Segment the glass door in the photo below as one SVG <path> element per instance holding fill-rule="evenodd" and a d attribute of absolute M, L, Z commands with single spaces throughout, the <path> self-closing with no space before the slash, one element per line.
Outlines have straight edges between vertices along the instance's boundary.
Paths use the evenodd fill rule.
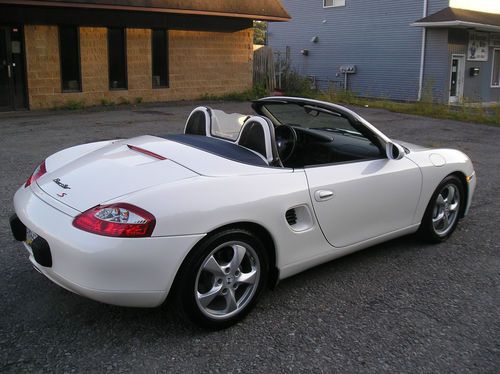
<path fill-rule="evenodd" d="M 0 110 L 15 110 L 27 108 L 25 76 L 25 63 L 22 28 L 18 27 L 0 27 Z"/>
<path fill-rule="evenodd" d="M 461 101 L 463 97 L 464 74 L 465 70 L 465 55 L 452 55 L 451 65 L 450 80 L 449 103 L 456 103 Z"/>
<path fill-rule="evenodd" d="M 11 97 L 10 78 L 11 74 L 10 67 L 7 56 L 7 37 L 6 39 L 7 30 L 4 28 L 0 28 L 0 110 L 6 110 L 11 109 Z"/>

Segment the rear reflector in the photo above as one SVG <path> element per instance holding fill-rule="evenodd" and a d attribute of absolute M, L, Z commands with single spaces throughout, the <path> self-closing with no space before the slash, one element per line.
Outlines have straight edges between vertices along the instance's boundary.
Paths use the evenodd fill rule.
<path fill-rule="evenodd" d="M 167 158 L 155 153 L 144 149 L 136 146 L 131 145 L 127 145 L 129 149 L 142 153 L 151 157 L 153 157 L 160 160 L 166 160 Z"/>

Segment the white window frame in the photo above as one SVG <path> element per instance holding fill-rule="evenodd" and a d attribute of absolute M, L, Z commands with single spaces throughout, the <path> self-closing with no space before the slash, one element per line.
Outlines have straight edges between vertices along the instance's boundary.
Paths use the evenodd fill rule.
<path fill-rule="evenodd" d="M 346 0 L 330 0 L 332 3 L 332 5 L 325 5 L 325 2 L 328 0 L 323 0 L 323 8 L 344 7 L 343 6 L 347 5 L 345 4 Z"/>
<path fill-rule="evenodd" d="M 500 48 L 494 48 L 493 51 L 492 66 L 491 71 L 490 84 L 490 88 L 500 88 L 500 76 L 498 85 L 493 85 L 493 78 L 495 66 L 495 62 L 496 52 L 499 51 L 500 51 Z"/>

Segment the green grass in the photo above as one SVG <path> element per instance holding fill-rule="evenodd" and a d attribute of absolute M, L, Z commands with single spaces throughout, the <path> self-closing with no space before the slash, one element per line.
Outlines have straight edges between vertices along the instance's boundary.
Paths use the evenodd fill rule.
<path fill-rule="evenodd" d="M 211 95 L 206 93 L 200 96 L 199 100 L 212 101 L 249 101 L 270 95 L 269 94 L 264 87 L 255 87 L 251 89 L 241 92 L 233 92 L 225 94 L 219 95 Z"/>
<path fill-rule="evenodd" d="M 465 104 L 457 106 L 446 105 L 425 101 L 410 103 L 397 102 L 385 99 L 375 99 L 361 98 L 350 92 L 336 92 L 334 93 L 316 92 L 309 89 L 303 90 L 298 90 L 294 89 L 289 91 L 285 90 L 284 95 L 304 97 L 342 104 L 374 108 L 383 109 L 393 112 L 425 116 L 435 118 L 487 124 L 491 125 L 500 126 L 500 102 L 489 108 L 477 107 Z M 247 91 L 241 92 L 235 92 L 222 95 L 213 95 L 205 94 L 200 97 L 200 100 L 217 101 L 249 101 L 270 95 L 263 87 L 258 87 Z"/>
<path fill-rule="evenodd" d="M 410 103 L 397 102 L 385 99 L 371 99 L 359 97 L 350 92 L 327 92 L 313 91 L 305 84 L 303 80 L 296 79 L 290 85 L 290 89 L 284 91 L 285 95 L 311 98 L 335 103 L 365 107 L 384 109 L 393 112 L 424 116 L 435 118 L 487 124 L 491 125 L 500 126 L 500 102 L 488 108 L 477 106 L 473 106 L 467 103 L 457 106 L 453 106 L 435 103 L 430 100 L 424 100 L 420 102 Z M 204 94 L 198 99 L 208 101 L 251 101 L 269 95 L 269 92 L 263 87 L 255 87 L 251 89 L 243 92 L 234 92 L 221 95 L 216 95 Z M 81 110 L 85 108 L 85 104 L 83 100 L 70 100 L 61 106 L 55 107 L 53 109 Z M 111 106 L 116 104 L 108 99 L 101 99 L 101 106 Z M 129 100 L 125 98 L 120 98 L 120 104 L 130 104 Z M 142 97 L 138 97 L 134 99 L 135 104 L 139 104 L 143 101 Z"/>
<path fill-rule="evenodd" d="M 435 118 L 455 120 L 460 121 L 480 123 L 500 126 L 500 103 L 488 108 L 480 107 L 476 107 L 465 104 L 457 106 L 453 106 L 428 102 L 402 103 L 388 100 L 359 98 L 349 92 L 345 93 L 340 93 L 330 94 L 321 93 L 316 96 L 317 99 L 351 105 L 375 108 L 384 109 L 394 112 L 425 116 Z"/>

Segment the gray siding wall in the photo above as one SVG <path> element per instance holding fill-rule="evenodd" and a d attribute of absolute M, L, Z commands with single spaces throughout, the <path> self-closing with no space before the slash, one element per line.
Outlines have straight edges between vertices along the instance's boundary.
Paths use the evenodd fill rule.
<path fill-rule="evenodd" d="M 482 88 L 481 94 L 483 99 L 482 101 L 489 102 L 495 102 L 500 104 L 500 87 L 491 88 L 491 84 L 493 64 L 493 59 L 494 49 L 492 46 L 489 51 L 489 58 L 485 68 L 482 73 L 480 73 Z"/>
<path fill-rule="evenodd" d="M 490 47 L 489 52 L 488 61 L 484 62 L 472 61 L 466 61 L 465 69 L 464 90 L 464 98 L 466 102 L 500 102 L 500 88 L 491 88 L 491 83 L 493 63 L 493 54 L 494 49 Z M 478 76 L 470 76 L 469 70 L 473 67 L 478 67 L 480 71 Z M 463 49 L 467 49 L 466 45 Z"/>
<path fill-rule="evenodd" d="M 357 73 L 349 76 L 349 88 L 357 94 L 369 97 L 383 97 L 399 100 L 417 100 L 420 63 L 421 37 L 422 33 L 421 28 L 409 26 L 413 22 L 422 17 L 423 0 L 380 0 L 376 1 L 356 0 L 346 0 L 346 7 L 323 8 L 321 0 L 308 1 L 284 0 L 283 3 L 293 18 L 289 23 L 269 23 L 268 43 L 276 50 L 285 51 L 286 46 L 290 46 L 292 63 L 296 70 L 303 75 L 314 75 L 322 79 L 342 80 L 342 75 L 338 74 L 339 66 L 345 64 L 356 64 Z M 448 6 L 448 0 L 429 0 L 429 14 Z M 309 49 L 309 57 L 301 54 L 301 49 Z M 318 44 L 310 41 L 315 35 L 319 38 Z"/>
<path fill-rule="evenodd" d="M 449 90 L 450 70 L 451 58 L 448 49 L 448 29 L 427 29 L 426 36 L 426 44 L 422 98 L 424 100 L 431 100 L 443 103 L 447 103 L 449 99 Z"/>
<path fill-rule="evenodd" d="M 476 102 L 482 101 L 483 102 L 500 102 L 500 88 L 492 88 L 491 84 L 494 53 L 494 48 L 490 46 L 488 58 L 487 62 L 466 61 L 465 84 L 464 91 L 464 95 L 469 101 Z M 471 77 L 468 70 L 472 67 L 479 67 L 480 71 L 478 76 Z"/>
<path fill-rule="evenodd" d="M 500 88 L 491 88 L 491 79 L 493 64 L 493 58 L 494 48 L 490 47 L 488 57 L 488 61 L 465 61 L 464 89 L 464 102 L 496 102 L 500 101 Z M 448 32 L 447 69 L 447 88 L 449 88 L 449 79 L 451 59 L 453 54 L 459 54 L 467 56 L 468 38 L 468 30 L 455 29 Z M 474 67 L 478 67 L 480 71 L 478 76 L 470 76 L 470 69 Z M 447 90 L 445 99 L 447 102 L 449 92 Z"/>

